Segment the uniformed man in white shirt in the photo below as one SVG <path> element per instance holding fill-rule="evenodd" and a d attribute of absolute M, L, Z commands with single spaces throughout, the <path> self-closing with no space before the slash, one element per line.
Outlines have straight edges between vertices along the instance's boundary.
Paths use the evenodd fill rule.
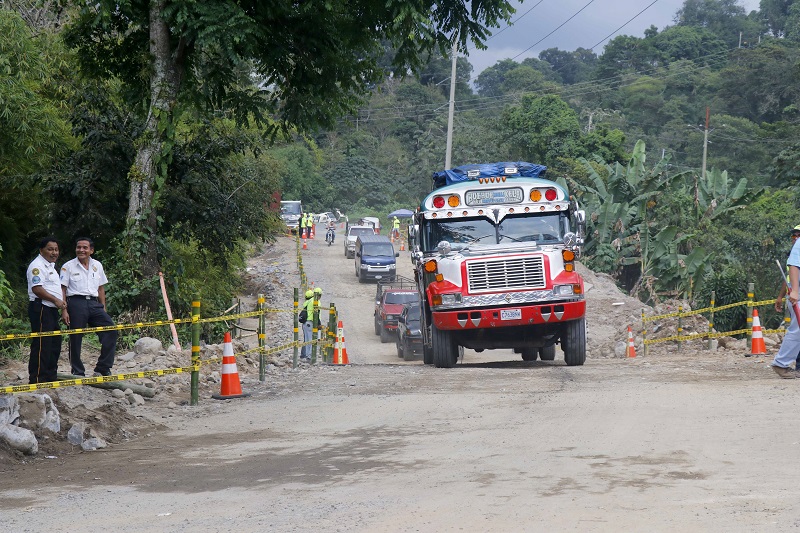
<path fill-rule="evenodd" d="M 39 242 L 39 254 L 29 265 L 27 271 L 27 280 L 29 303 L 28 312 L 32 334 L 59 330 L 58 317 L 59 310 L 65 308 L 57 269 L 55 263 L 59 256 L 59 247 L 55 237 L 46 237 Z M 31 384 L 56 381 L 58 360 L 60 356 L 61 344 L 61 335 L 32 338 L 29 365 L 29 380 Z"/>
<path fill-rule="evenodd" d="M 71 329 L 88 327 L 113 326 L 114 322 L 105 310 L 106 298 L 105 286 L 108 282 L 102 264 L 90 257 L 94 252 L 94 245 L 92 239 L 81 237 L 76 240 L 76 257 L 62 266 L 60 279 L 67 306 L 62 312 L 62 317 Z M 94 375 L 110 375 L 115 357 L 115 346 L 119 331 L 113 330 L 98 333 L 101 346 L 101 353 L 94 370 Z M 85 369 L 81 359 L 82 334 L 71 334 L 69 341 L 71 370 L 73 375 L 81 376 L 85 375 Z"/>

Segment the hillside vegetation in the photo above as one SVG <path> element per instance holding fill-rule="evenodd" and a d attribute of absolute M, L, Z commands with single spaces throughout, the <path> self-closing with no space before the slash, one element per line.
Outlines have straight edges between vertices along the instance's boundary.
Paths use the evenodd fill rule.
<path fill-rule="evenodd" d="M 375 13 L 398 23 L 381 33 L 358 34 L 356 13 L 366 2 L 329 4 L 333 41 L 320 43 L 315 32 L 287 37 L 276 19 L 253 21 L 242 3 L 242 14 L 216 13 L 217 3 L 159 2 L 173 35 L 174 93 L 165 102 L 149 82 L 154 66 L 147 47 L 147 6 L 126 2 L 51 10 L 23 1 L 1 3 L 0 30 L 0 164 L 0 331 L 25 330 L 24 268 L 35 254 L 35 241 L 50 232 L 61 238 L 63 258 L 71 257 L 72 239 L 86 233 L 96 238 L 98 259 L 109 265 L 111 311 L 117 314 L 137 309 L 158 315 L 156 269 L 164 270 L 178 313 L 185 313 L 194 294 L 201 293 L 209 314 L 227 308 L 249 245 L 282 230 L 269 202 L 276 190 L 286 199 L 301 199 L 312 212 L 338 208 L 347 213 L 384 215 L 397 207 L 414 207 L 430 189 L 430 174 L 444 166 L 450 70 L 448 24 L 461 24 L 460 49 L 487 38 L 481 27 L 501 24 L 511 13 L 504 1 L 484 1 L 486 18 L 451 21 L 444 12 L 420 18 L 410 13 Z M 762 0 L 760 10 L 747 14 L 736 0 L 686 0 L 669 27 L 648 29 L 643 36 L 616 35 L 600 50 L 546 50 L 525 61 L 504 60 L 476 74 L 465 56 L 458 57 L 453 164 L 521 159 L 549 166 L 549 178 L 565 180 L 589 216 L 589 236 L 583 260 L 592 269 L 613 275 L 620 285 L 646 302 L 681 296 L 704 303 L 715 289 L 718 304 L 744 299 L 747 282 L 756 283 L 756 297 L 772 297 L 779 282 L 773 259 L 783 260 L 790 246 L 789 229 L 800 222 L 796 187 L 800 165 L 800 1 Z M 321 67 L 303 50 L 335 45 L 329 56 L 331 76 L 348 76 L 349 83 L 314 75 Z M 284 20 L 311 16 L 295 3 L 280 3 Z M 744 316 L 716 316 L 719 329 L 734 328 Z M 145 144 L 152 143 L 152 158 L 142 163 Z M 426 38 L 409 43 L 410 27 Z M 433 4 L 454 10 L 459 2 Z"/>

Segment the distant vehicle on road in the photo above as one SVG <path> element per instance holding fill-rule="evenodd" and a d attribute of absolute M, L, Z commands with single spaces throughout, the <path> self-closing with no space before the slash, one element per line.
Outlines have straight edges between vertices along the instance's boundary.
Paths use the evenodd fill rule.
<path fill-rule="evenodd" d="M 421 359 L 423 346 L 420 322 L 421 309 L 418 300 L 412 303 L 407 303 L 403 305 L 403 309 L 397 320 L 397 330 L 396 345 L 398 357 L 402 358 L 406 361 L 411 361 L 418 358 Z"/>
<path fill-rule="evenodd" d="M 354 266 L 356 275 L 361 283 L 369 280 L 394 280 L 396 275 L 396 257 L 400 256 L 387 236 L 371 234 L 373 235 L 359 235 L 356 240 Z"/>
<path fill-rule="evenodd" d="M 379 282 L 377 286 L 374 316 L 375 335 L 380 335 L 382 343 L 390 342 L 393 338 L 397 327 L 397 320 L 403 309 L 403 304 L 419 302 L 419 294 L 414 280 L 399 275 L 394 282 Z"/>
<path fill-rule="evenodd" d="M 355 249 L 357 237 L 362 235 L 365 236 L 375 234 L 373 226 L 352 225 L 347 227 L 344 240 L 344 254 L 346 258 L 353 258 L 355 253 Z"/>
<path fill-rule="evenodd" d="M 302 201 L 280 201 L 280 216 L 289 230 L 297 230 L 300 218 L 303 214 Z"/>

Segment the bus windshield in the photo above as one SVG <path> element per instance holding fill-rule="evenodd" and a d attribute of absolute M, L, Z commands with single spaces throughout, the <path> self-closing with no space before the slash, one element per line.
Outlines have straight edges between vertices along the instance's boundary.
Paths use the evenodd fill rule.
<path fill-rule="evenodd" d="M 302 213 L 301 202 L 297 201 L 282 201 L 280 206 L 281 214 L 289 214 L 298 215 Z"/>
<path fill-rule="evenodd" d="M 431 251 L 435 249 L 439 242 L 444 241 L 463 244 L 490 244 L 514 242 L 535 242 L 539 244 L 552 244 L 562 242 L 564 233 L 568 230 L 566 213 L 549 213 L 538 215 L 524 214 L 507 216 L 496 226 L 492 221 L 483 217 L 430 221 L 426 224 L 425 249 Z"/>

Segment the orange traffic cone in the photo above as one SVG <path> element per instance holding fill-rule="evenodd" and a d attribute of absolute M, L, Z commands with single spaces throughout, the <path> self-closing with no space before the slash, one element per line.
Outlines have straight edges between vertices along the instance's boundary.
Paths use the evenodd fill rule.
<path fill-rule="evenodd" d="M 333 365 L 348 365 L 349 361 L 346 350 L 343 329 L 343 323 L 339 319 L 337 327 L 336 341 L 333 356 Z"/>
<path fill-rule="evenodd" d="M 394 242 L 394 232 L 390 232 L 390 240 L 393 244 Z"/>
<path fill-rule="evenodd" d="M 216 399 L 225 399 L 249 396 L 249 393 L 243 393 L 239 379 L 235 356 L 233 352 L 231 337 L 230 333 L 226 332 L 224 336 L 222 365 L 221 374 L 221 390 L 220 394 L 215 394 L 211 396 Z"/>
<path fill-rule="evenodd" d="M 767 352 L 757 309 L 753 309 L 751 355 L 766 354 Z"/>
<path fill-rule="evenodd" d="M 405 249 L 404 242 L 405 241 L 401 239 L 400 250 L 400 251 L 404 251 Z"/>
<path fill-rule="evenodd" d="M 303 241 L 302 249 L 304 250 L 307 250 L 308 248 L 307 244 L 307 240 L 304 236 Z"/>
<path fill-rule="evenodd" d="M 315 235 L 315 225 L 312 225 L 310 231 L 310 238 L 313 239 L 314 239 Z"/>
<path fill-rule="evenodd" d="M 627 356 L 630 358 L 636 358 L 636 352 L 634 339 L 631 327 L 632 326 L 628 326 L 628 341 Z"/>

